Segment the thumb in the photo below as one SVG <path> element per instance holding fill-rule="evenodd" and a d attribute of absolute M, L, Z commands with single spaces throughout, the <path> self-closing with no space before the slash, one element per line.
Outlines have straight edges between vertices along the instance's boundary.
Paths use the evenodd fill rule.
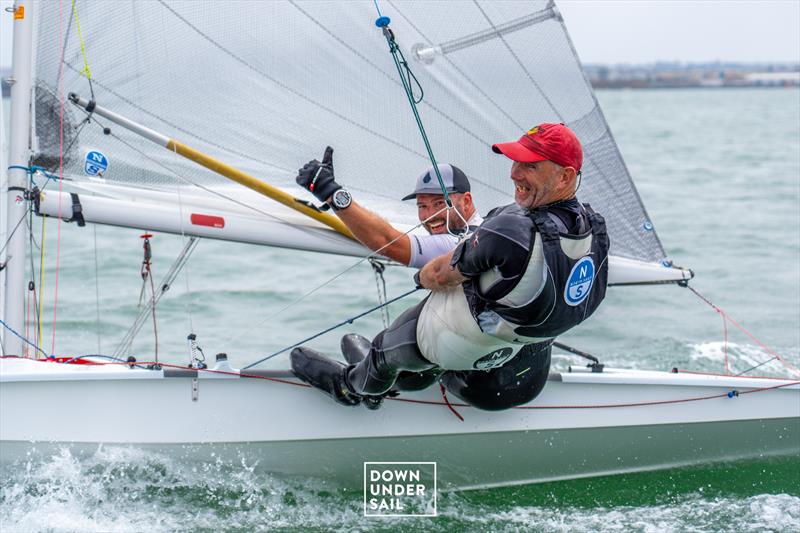
<path fill-rule="evenodd" d="M 325 165 L 332 166 L 332 160 L 333 148 L 329 146 L 327 146 L 322 160 L 322 164 Z"/>

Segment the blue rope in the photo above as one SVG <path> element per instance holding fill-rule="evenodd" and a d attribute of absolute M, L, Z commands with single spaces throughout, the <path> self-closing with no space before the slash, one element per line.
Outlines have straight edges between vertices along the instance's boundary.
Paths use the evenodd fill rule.
<path fill-rule="evenodd" d="M 1 324 L 12 333 L 22 340 L 26 343 L 33 347 L 38 351 L 42 353 L 47 359 L 53 356 L 50 356 L 36 345 L 32 343 L 27 339 L 21 335 L 12 328 L 5 322 L 1 319 L 0 321 Z"/>
<path fill-rule="evenodd" d="M 105 355 L 101 354 L 86 354 L 84 355 L 77 356 L 65 361 L 59 363 L 62 364 L 71 364 L 76 361 L 86 358 L 99 358 L 111 360 L 116 362 L 120 362 L 125 363 L 137 368 L 144 369 L 149 369 L 149 368 L 137 363 L 134 361 L 130 361 L 112 356 Z"/>
<path fill-rule="evenodd" d="M 350 318 L 343 321 L 316 334 L 271 354 L 261 359 L 242 368 L 242 370 L 246 370 L 263 362 L 321 336 L 346 324 L 349 324 L 366 315 L 401 299 L 419 290 L 417 287 L 403 294 Z"/>
<path fill-rule="evenodd" d="M 390 20 L 389 17 L 382 16 L 377 4 L 377 0 L 374 0 L 375 5 L 378 12 L 379 18 L 375 21 L 375 25 L 381 28 L 384 36 L 386 39 L 405 92 L 407 97 L 427 151 L 447 206 L 451 208 L 452 204 L 441 175 L 416 105 L 422 101 L 423 94 L 421 94 L 419 100 L 415 100 L 411 84 L 412 77 L 422 92 L 422 88 L 416 77 L 411 70 L 402 52 L 396 42 L 392 31 L 389 27 Z M 404 75 L 403 69 L 408 75 Z"/>
<path fill-rule="evenodd" d="M 56 181 L 60 179 L 59 177 L 52 174 L 47 171 L 44 167 L 38 166 L 27 167 L 18 165 L 13 165 L 8 167 L 8 170 L 18 169 L 19 170 L 25 170 L 30 177 L 30 181 L 35 185 L 37 184 L 33 181 L 33 177 L 36 172 L 40 172 L 49 180 Z"/>

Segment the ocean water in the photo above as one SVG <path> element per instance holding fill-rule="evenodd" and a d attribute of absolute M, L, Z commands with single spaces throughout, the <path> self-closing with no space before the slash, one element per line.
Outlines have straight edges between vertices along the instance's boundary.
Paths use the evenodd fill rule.
<path fill-rule="evenodd" d="M 140 450 L 104 447 L 88 457 L 76 457 L 66 450 L 47 458 L 33 458 L 3 471 L 0 477 L 0 531 L 340 530 L 374 531 L 800 531 L 800 457 L 762 459 L 646 473 L 440 495 L 438 518 L 363 518 L 361 494 L 311 479 L 295 479 L 262 474 L 249 462 L 188 464 Z M 598 98 L 664 246 L 675 263 L 696 271 L 692 285 L 767 345 L 796 366 L 800 361 L 800 92 L 795 89 L 600 91 Z M 376 304 L 375 279 L 369 266 L 360 264 L 341 277 L 335 277 L 357 260 L 202 240 L 188 265 L 158 307 L 159 355 L 164 361 L 187 362 L 186 334 L 194 331 L 207 356 L 225 350 L 235 366 L 245 365 Z M 772 357 L 750 337 L 730 326 L 726 348 L 720 316 L 688 290 L 675 286 L 610 288 L 605 304 L 592 319 L 560 340 L 594 354 L 609 366 L 722 371 L 726 350 L 733 369 L 740 372 Z M 57 312 L 52 315 L 56 279 L 52 267 L 44 283 L 46 318 L 42 344 L 47 351 L 65 355 L 111 352 L 135 316 L 140 292 L 141 240 L 137 231 L 50 222 L 46 223 L 45 255 L 50 266 L 59 260 Z M 184 243 L 179 237 L 157 235 L 153 240 L 155 279 L 162 277 Z M 390 267 L 385 274 L 390 297 L 409 288 L 411 271 Z M 377 312 L 347 328 L 370 336 L 382 327 Z M 152 327 L 148 322 L 133 347 L 144 354 L 154 351 Z M 341 330 L 309 343 L 315 348 L 335 352 Z M 554 358 L 556 370 L 581 362 L 561 353 Z M 782 366 L 772 361 L 757 370 L 764 374 L 781 375 Z M 286 368 L 286 355 L 273 358 L 267 366 Z M 391 306 L 392 317 L 412 302 L 404 301 Z"/>

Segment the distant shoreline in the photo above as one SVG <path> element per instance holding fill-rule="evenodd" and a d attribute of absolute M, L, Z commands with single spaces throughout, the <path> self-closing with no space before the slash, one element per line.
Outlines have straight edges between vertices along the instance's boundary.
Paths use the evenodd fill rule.
<path fill-rule="evenodd" d="M 800 89 L 800 85 L 795 84 L 791 85 L 727 85 L 719 86 L 695 85 L 689 85 L 661 86 L 657 85 L 645 86 L 632 84 L 630 85 L 593 85 L 593 89 L 597 91 L 645 90 L 648 91 L 673 90 L 689 90 L 693 89 L 712 90 L 751 89 Z M 10 88 L 3 84 L 2 97 L 4 99 L 10 98 Z"/>
<path fill-rule="evenodd" d="M 650 64 L 583 64 L 583 71 L 594 89 L 600 90 L 637 89 L 738 88 L 747 87 L 769 87 L 773 88 L 800 87 L 800 63 L 725 63 L 719 62 L 699 63 L 659 62 Z M 11 70 L 7 68 L 0 71 L 3 99 L 10 96 L 10 87 L 4 81 L 11 76 Z"/>

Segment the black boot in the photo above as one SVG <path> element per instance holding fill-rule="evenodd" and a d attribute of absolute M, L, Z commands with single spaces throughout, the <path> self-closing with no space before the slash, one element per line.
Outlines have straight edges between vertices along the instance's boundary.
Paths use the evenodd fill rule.
<path fill-rule="evenodd" d="M 372 342 L 368 339 L 360 335 L 353 333 L 342 336 L 340 347 L 346 361 L 351 365 L 356 365 L 365 359 L 369 354 L 372 348 Z M 366 408 L 370 410 L 378 410 L 382 405 L 384 396 L 396 396 L 397 394 L 390 391 L 382 395 L 370 396 L 366 395 L 362 397 L 363 403 Z"/>
<path fill-rule="evenodd" d="M 372 342 L 366 338 L 360 335 L 354 333 L 350 333 L 343 336 L 340 344 L 341 350 L 347 363 L 351 365 L 355 365 L 361 362 L 369 353 L 372 348 Z"/>
<path fill-rule="evenodd" d="M 329 358 L 320 353 L 305 347 L 299 347 L 292 350 L 291 355 L 291 364 L 294 374 L 303 381 L 328 394 L 338 403 L 347 406 L 355 406 L 362 402 L 362 397 L 351 390 L 347 383 L 346 376 L 349 367 L 338 361 Z"/>

